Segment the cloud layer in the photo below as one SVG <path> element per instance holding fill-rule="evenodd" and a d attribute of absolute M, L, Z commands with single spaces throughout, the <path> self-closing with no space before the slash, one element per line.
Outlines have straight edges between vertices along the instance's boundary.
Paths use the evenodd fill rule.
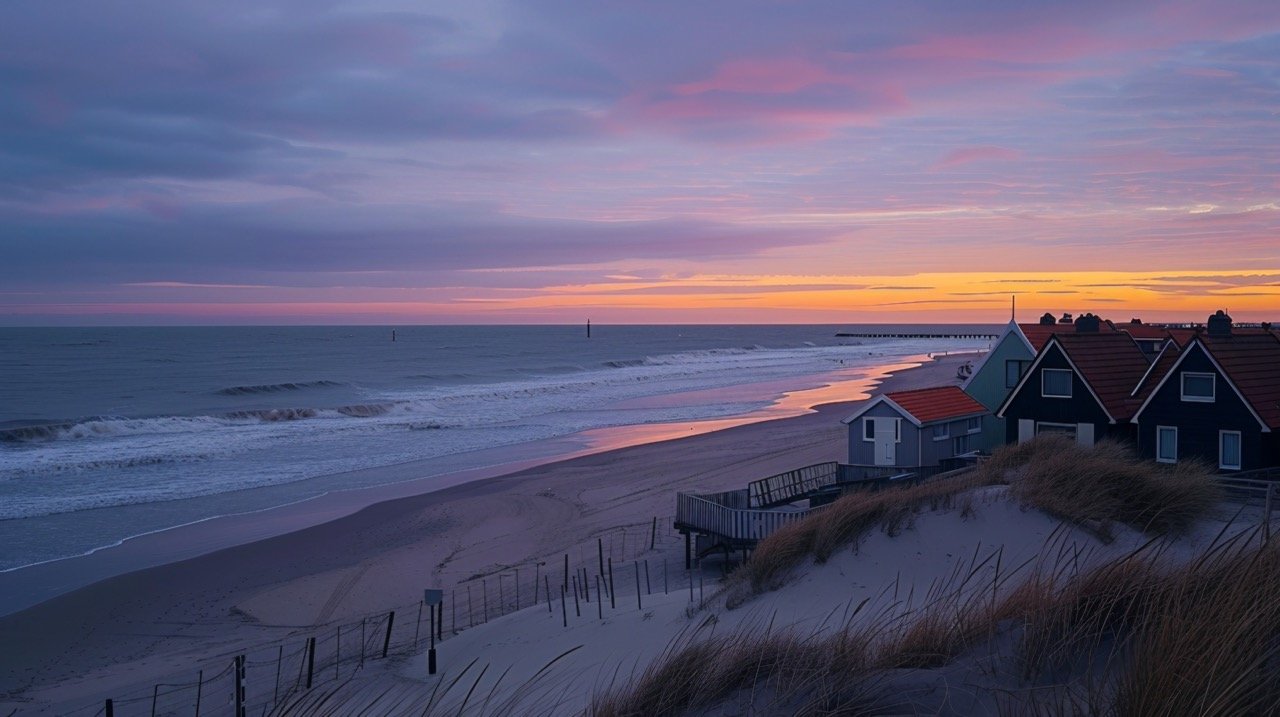
<path fill-rule="evenodd" d="M 718 286 L 670 280 L 695 276 L 743 276 L 732 301 L 752 303 L 762 320 L 802 320 L 849 298 L 822 276 L 885 288 L 892 300 L 857 304 L 871 317 L 957 298 L 940 293 L 918 296 L 914 275 L 953 272 L 976 278 L 1014 272 L 1268 273 L 1280 268 L 1280 8 L 1269 2 L 995 3 L 902 2 L 777 4 L 735 1 L 612 3 L 585 12 L 578 3 L 231 0 L 220 4 L 151 0 L 17 1 L 0 10 L 0 322 L 148 320 L 147 305 L 203 306 L 191 318 L 333 320 L 501 320 L 500 307 L 532 320 L 574 320 L 595 299 L 620 320 L 713 320 Z M 1246 317 L 1278 306 L 1276 285 L 1230 289 Z M 1214 309 L 1221 285 L 1191 281 L 1181 292 Z M 995 306 L 962 303 L 951 308 L 960 320 L 997 317 Z M 561 307 L 565 285 L 602 287 Z M 783 276 L 810 277 L 791 287 L 768 279 Z"/>

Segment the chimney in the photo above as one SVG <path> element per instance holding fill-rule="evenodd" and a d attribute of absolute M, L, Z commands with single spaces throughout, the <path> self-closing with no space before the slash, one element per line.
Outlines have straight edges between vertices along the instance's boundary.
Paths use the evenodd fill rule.
<path fill-rule="evenodd" d="M 1142 320 L 1139 318 L 1134 317 L 1136 318 L 1131 318 L 1130 322 L 1128 322 L 1132 325 L 1142 325 Z"/>
<path fill-rule="evenodd" d="M 1100 329 L 1100 318 L 1091 313 L 1086 313 L 1075 320 L 1075 328 L 1077 333 L 1099 333 Z"/>
<path fill-rule="evenodd" d="M 1215 314 L 1209 317 L 1207 321 L 1207 332 L 1209 337 L 1214 338 L 1226 338 L 1232 335 L 1232 318 L 1222 310 L 1218 310 Z"/>
<path fill-rule="evenodd" d="M 1051 313 L 1045 312 L 1047 313 L 1043 314 L 1039 321 L 1040 325 L 1056 325 L 1056 320 Z"/>
<path fill-rule="evenodd" d="M 1072 324 L 1073 320 L 1072 315 L 1064 312 L 1063 316 L 1059 319 L 1058 324 Z"/>

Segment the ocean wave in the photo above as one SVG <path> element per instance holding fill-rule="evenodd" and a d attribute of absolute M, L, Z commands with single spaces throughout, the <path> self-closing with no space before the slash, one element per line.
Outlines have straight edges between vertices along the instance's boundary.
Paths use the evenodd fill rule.
<path fill-rule="evenodd" d="M 235 386 L 216 390 L 216 394 L 227 396 L 236 396 L 275 393 L 281 392 L 303 390 L 313 388 L 334 387 L 344 385 L 340 382 L 325 380 L 303 382 L 288 382 L 273 384 Z"/>

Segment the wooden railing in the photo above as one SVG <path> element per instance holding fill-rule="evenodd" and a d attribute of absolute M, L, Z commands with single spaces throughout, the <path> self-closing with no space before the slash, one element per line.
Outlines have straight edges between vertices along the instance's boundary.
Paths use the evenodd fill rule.
<path fill-rule="evenodd" d="M 760 509 L 781 505 L 805 498 L 811 493 L 824 487 L 836 484 L 840 476 L 840 465 L 834 461 L 811 465 L 752 482 L 748 485 L 750 507 Z"/>
<path fill-rule="evenodd" d="M 719 497 L 734 494 L 745 494 L 747 491 L 733 491 L 728 494 L 697 495 L 686 493 L 677 493 L 676 525 L 738 541 L 759 541 L 789 522 L 802 519 L 816 509 L 805 509 L 789 511 L 737 508 L 718 501 Z"/>

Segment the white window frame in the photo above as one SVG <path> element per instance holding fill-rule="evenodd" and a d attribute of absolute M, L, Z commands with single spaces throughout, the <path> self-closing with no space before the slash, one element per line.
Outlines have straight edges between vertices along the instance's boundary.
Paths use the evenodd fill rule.
<path fill-rule="evenodd" d="M 1156 425 L 1156 439 L 1155 456 L 1158 463 L 1174 464 L 1178 462 L 1178 428 L 1175 426 L 1166 426 Z M 1163 431 L 1173 431 L 1173 458 L 1163 458 L 1161 455 L 1161 443 L 1160 438 Z"/>
<path fill-rule="evenodd" d="M 1056 427 L 1061 428 L 1066 428 L 1070 429 L 1070 435 L 1075 436 L 1078 434 L 1078 424 L 1073 423 L 1045 422 L 1037 421 L 1035 424 L 1035 435 L 1040 435 L 1042 426 Z M 1051 431 L 1055 433 L 1067 433 L 1067 431 Z"/>
<path fill-rule="evenodd" d="M 1069 399 L 1073 397 L 1073 381 L 1070 380 L 1073 373 L 1070 369 L 1062 369 L 1046 368 L 1041 370 L 1041 396 L 1045 398 L 1064 398 Z M 1045 388 L 1045 379 L 1049 372 L 1064 373 L 1068 375 L 1068 392 L 1065 394 L 1047 394 Z"/>
<path fill-rule="evenodd" d="M 1219 453 L 1218 468 L 1224 470 L 1240 470 L 1243 462 L 1243 436 L 1241 431 L 1225 430 L 1220 430 L 1218 443 Z M 1224 463 L 1224 438 L 1228 435 L 1235 435 L 1237 440 L 1238 461 L 1236 465 L 1228 465 Z"/>
<path fill-rule="evenodd" d="M 874 425 L 873 421 L 877 419 L 882 420 L 893 420 L 895 429 L 895 443 L 901 443 L 901 428 L 902 418 L 880 417 L 871 416 L 863 418 L 863 442 L 874 442 Z M 866 437 L 869 426 L 871 429 L 871 438 Z"/>
<path fill-rule="evenodd" d="M 982 421 L 981 417 L 972 417 L 966 420 L 966 433 L 971 434 L 980 432 L 982 428 Z"/>
<path fill-rule="evenodd" d="M 1180 396 L 1182 401 L 1187 402 L 1215 402 L 1216 398 L 1216 373 L 1210 372 L 1190 372 L 1184 371 L 1180 373 Z M 1186 379 L 1188 376 L 1200 378 L 1210 378 L 1211 390 L 1209 396 L 1188 395 L 1186 391 Z"/>
<path fill-rule="evenodd" d="M 935 442 L 947 440 L 951 438 L 949 423 L 941 423 L 931 427 L 931 434 Z M 938 433 L 938 429 L 942 430 L 941 434 Z"/>

